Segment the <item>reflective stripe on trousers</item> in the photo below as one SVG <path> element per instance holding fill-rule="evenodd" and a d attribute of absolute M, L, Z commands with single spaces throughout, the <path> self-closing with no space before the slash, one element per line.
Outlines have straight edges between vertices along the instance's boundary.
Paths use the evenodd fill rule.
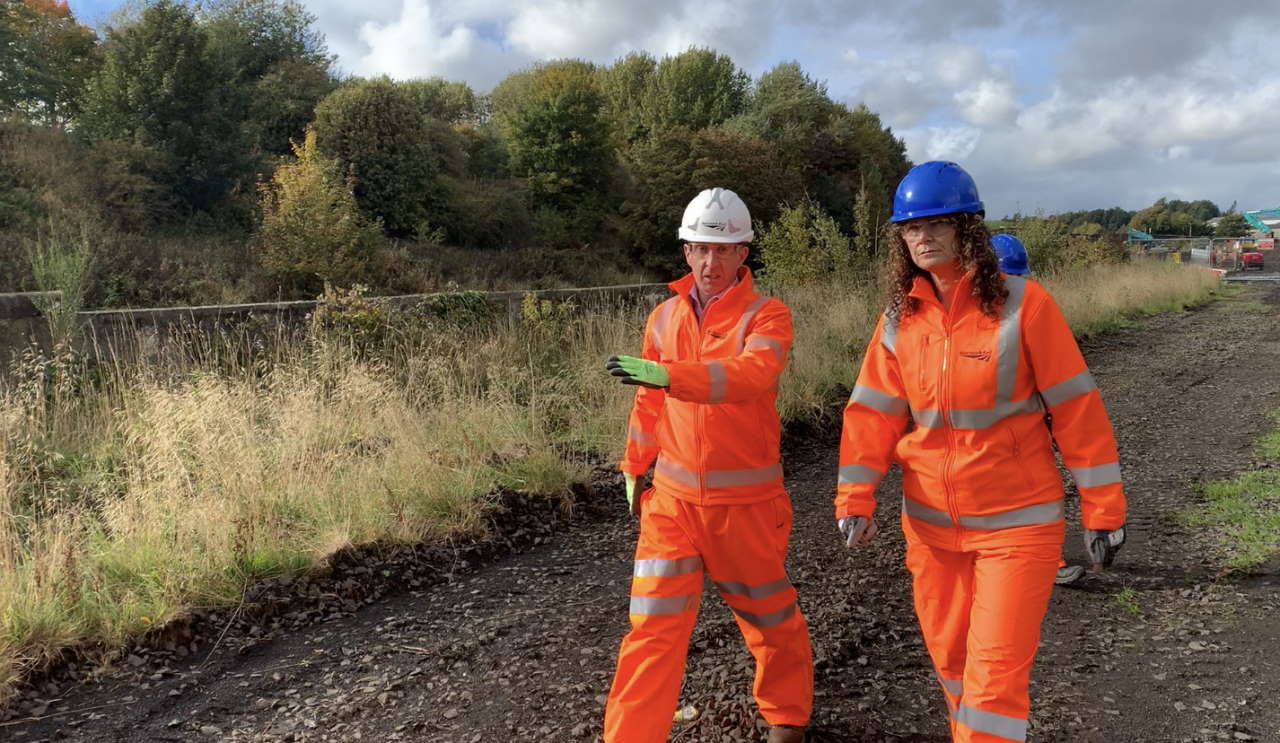
<path fill-rule="evenodd" d="M 658 490 L 645 491 L 629 601 L 631 629 L 621 643 L 617 668 L 606 706 L 604 738 L 607 743 L 660 743 L 668 739 L 681 682 L 688 644 L 696 620 L 705 573 L 709 574 L 732 611 L 756 664 L 753 692 L 762 716 L 771 724 L 806 725 L 812 708 L 812 658 L 807 628 L 793 587 L 785 572 L 784 561 L 792 514 L 787 495 L 745 505 L 698 506 Z"/>

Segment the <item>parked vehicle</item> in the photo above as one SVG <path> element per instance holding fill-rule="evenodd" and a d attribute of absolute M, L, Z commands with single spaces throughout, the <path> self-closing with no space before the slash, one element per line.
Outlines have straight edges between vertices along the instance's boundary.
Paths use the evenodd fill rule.
<path fill-rule="evenodd" d="M 1260 252 L 1246 252 L 1241 255 L 1242 269 L 1246 271 L 1251 269 L 1264 270 L 1264 255 Z"/>

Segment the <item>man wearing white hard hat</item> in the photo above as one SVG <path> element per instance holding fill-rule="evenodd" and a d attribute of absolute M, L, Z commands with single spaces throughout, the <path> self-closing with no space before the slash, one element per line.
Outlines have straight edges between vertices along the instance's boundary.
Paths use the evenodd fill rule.
<path fill-rule="evenodd" d="M 776 407 L 777 386 L 792 340 L 791 314 L 784 302 L 754 292 L 751 272 L 744 264 L 753 234 L 748 209 L 735 192 L 715 187 L 701 192 L 687 207 L 678 232 L 691 273 L 669 285 L 675 295 L 653 310 L 646 325 L 641 355 L 610 357 L 606 368 L 623 383 L 637 386 L 622 469 L 629 505 L 640 521 L 630 598 L 631 630 L 622 641 L 616 673 L 606 707 L 604 738 L 607 743 L 659 743 L 668 739 L 706 573 L 730 608 L 756 662 L 753 692 L 769 730 L 768 743 L 801 743 L 812 709 L 813 663 L 808 630 L 784 566 L 793 512 L 784 487 L 779 453 L 780 425 Z M 636 484 L 653 466 L 653 486 L 638 493 Z"/>

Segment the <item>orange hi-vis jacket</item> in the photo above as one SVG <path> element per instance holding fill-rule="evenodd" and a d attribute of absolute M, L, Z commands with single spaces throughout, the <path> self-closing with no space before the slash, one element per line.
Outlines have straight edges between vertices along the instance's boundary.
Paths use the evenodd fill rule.
<path fill-rule="evenodd" d="M 762 501 L 785 492 L 779 455 L 780 425 L 776 409 L 777 383 L 786 361 L 792 339 L 791 312 L 782 301 L 755 293 L 749 268 L 741 267 L 737 283 L 706 308 L 700 325 L 689 296 L 694 283 L 692 273 L 668 285 L 677 294 L 655 307 L 646 324 L 642 357 L 662 364 L 671 379 L 667 389 L 638 388 L 630 418 L 627 446 L 619 468 L 624 472 L 641 476 L 654 464 L 654 487 L 697 505 L 736 505 Z"/>
<path fill-rule="evenodd" d="M 1064 317 L 1049 293 L 1037 282 L 1012 275 L 1005 278 L 1009 294 L 996 320 L 984 314 L 971 291 L 972 273 L 959 283 L 949 312 L 944 311 L 928 277 L 918 276 L 909 295 L 920 300 L 915 313 L 901 320 L 883 314 L 871 339 L 854 390 L 845 408 L 835 517 L 873 515 L 876 487 L 894 460 L 903 467 L 903 513 L 916 533 L 938 542 L 959 530 L 993 531 L 1010 527 L 1059 524 L 1064 519 L 1063 490 L 1044 416 L 1046 405 L 1053 417 L 1052 434 L 1080 492 L 1083 525 L 1089 529 L 1112 530 L 1124 524 L 1126 507 L 1115 439 L 1100 394 Z"/>

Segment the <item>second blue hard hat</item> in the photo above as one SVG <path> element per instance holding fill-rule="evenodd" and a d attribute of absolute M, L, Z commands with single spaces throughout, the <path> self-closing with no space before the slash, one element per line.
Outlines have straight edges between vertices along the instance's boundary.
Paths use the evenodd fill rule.
<path fill-rule="evenodd" d="M 980 213 L 985 211 L 975 183 L 969 174 L 956 163 L 947 161 L 931 161 L 913 167 L 901 180 L 895 192 L 891 222 L 899 222 L 915 218 L 960 212 Z"/>
<path fill-rule="evenodd" d="M 1016 236 L 1002 233 L 992 236 L 991 243 L 999 262 L 999 269 L 1009 275 L 1021 275 L 1029 273 L 1028 257 L 1023 244 Z"/>

